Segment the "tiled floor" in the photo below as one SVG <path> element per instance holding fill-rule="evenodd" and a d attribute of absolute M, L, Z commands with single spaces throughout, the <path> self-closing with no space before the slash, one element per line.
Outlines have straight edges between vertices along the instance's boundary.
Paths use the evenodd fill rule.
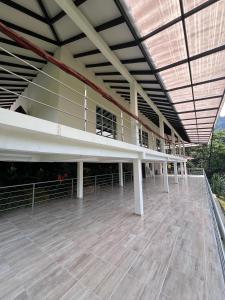
<path fill-rule="evenodd" d="M 36 207 L 33 216 L 29 209 L 23 209 L 8 213 L 0 216 L 0 299 L 61 299 L 65 300 L 78 299 L 86 300 L 105 299 L 128 300 L 137 299 L 186 300 L 202 299 L 215 300 L 225 299 L 223 280 L 206 195 L 206 190 L 202 177 L 191 177 L 187 179 L 179 179 L 179 184 L 174 184 L 174 178 L 170 177 L 170 194 L 164 193 L 161 178 L 146 180 L 144 184 L 144 199 L 145 213 L 144 217 L 133 216 L 133 198 L 132 185 L 127 185 L 124 190 L 117 188 L 107 191 L 103 191 L 96 195 L 89 195 L 82 201 L 69 199 L 64 201 L 60 200 L 41 205 Z"/>

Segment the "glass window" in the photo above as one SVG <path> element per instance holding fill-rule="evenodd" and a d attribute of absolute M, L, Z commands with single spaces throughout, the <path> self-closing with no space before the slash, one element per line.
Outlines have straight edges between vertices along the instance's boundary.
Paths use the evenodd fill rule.
<path fill-rule="evenodd" d="M 149 147 L 148 134 L 148 132 L 142 130 L 142 137 L 141 135 L 141 131 L 139 128 L 139 145 L 144 147 L 147 148 Z"/>
<path fill-rule="evenodd" d="M 116 139 L 117 135 L 116 116 L 110 112 L 102 108 L 97 106 L 96 109 L 96 134 L 106 137 L 114 139 Z"/>

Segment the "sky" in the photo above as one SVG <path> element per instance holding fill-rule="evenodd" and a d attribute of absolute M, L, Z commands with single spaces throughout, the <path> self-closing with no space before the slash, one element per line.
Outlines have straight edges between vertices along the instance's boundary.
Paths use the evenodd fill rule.
<path fill-rule="evenodd" d="M 220 113 L 220 116 L 225 116 L 225 101 L 222 109 Z"/>

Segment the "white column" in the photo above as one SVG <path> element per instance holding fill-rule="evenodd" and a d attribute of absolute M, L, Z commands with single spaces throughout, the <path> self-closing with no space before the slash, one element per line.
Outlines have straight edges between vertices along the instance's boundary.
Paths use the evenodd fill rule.
<path fill-rule="evenodd" d="M 184 175 L 187 176 L 187 169 L 186 162 L 184 162 Z"/>
<path fill-rule="evenodd" d="M 134 202 L 135 208 L 135 214 L 139 215 L 143 215 L 143 198 L 142 179 L 142 169 L 141 160 L 139 159 L 135 159 L 133 162 L 133 173 L 134 191 L 134 198 L 135 204 Z"/>
<path fill-rule="evenodd" d="M 77 162 L 77 198 L 83 198 L 83 162 Z"/>
<path fill-rule="evenodd" d="M 123 163 L 121 162 L 119 162 L 119 186 L 123 187 Z"/>
<path fill-rule="evenodd" d="M 161 152 L 165 153 L 165 140 L 163 139 L 164 137 L 164 123 L 162 117 L 159 117 L 159 123 L 160 135 L 162 138 L 160 140 L 160 146 Z"/>
<path fill-rule="evenodd" d="M 179 152 L 180 157 L 182 153 L 181 152 L 181 141 L 178 137 L 178 140 Z"/>
<path fill-rule="evenodd" d="M 174 162 L 174 173 L 175 183 L 178 183 L 178 173 L 177 166 L 177 162 Z"/>
<path fill-rule="evenodd" d="M 164 185 L 165 192 L 167 192 L 168 194 L 169 190 L 168 175 L 167 162 L 163 162 L 163 171 Z"/>
<path fill-rule="evenodd" d="M 184 169 L 183 162 L 180 162 L 181 176 L 184 177 Z"/>
<path fill-rule="evenodd" d="M 136 86 L 134 82 L 133 82 L 131 83 L 130 84 L 130 109 L 131 113 L 132 113 L 136 116 L 138 116 L 138 106 L 137 91 Z M 131 121 L 131 133 L 132 137 L 131 139 L 133 144 L 138 145 L 139 145 L 139 134 L 138 121 L 132 118 Z"/>
<path fill-rule="evenodd" d="M 185 145 L 183 140 L 182 144 L 183 142 L 183 154 L 185 157 Z"/>
<path fill-rule="evenodd" d="M 172 131 L 171 135 L 172 141 L 172 154 L 175 155 L 176 155 L 175 140 L 175 134 L 173 130 Z"/>
<path fill-rule="evenodd" d="M 150 168 L 149 163 L 145 163 L 145 172 L 146 178 L 150 177 L 151 176 L 150 172 Z"/>
<path fill-rule="evenodd" d="M 153 162 L 151 163 L 152 167 L 152 174 L 154 178 L 155 176 L 155 163 Z"/>

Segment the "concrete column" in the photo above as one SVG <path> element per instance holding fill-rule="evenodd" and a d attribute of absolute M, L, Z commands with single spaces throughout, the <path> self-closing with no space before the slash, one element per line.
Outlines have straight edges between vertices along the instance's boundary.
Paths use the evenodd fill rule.
<path fill-rule="evenodd" d="M 133 173 L 134 191 L 134 198 L 135 204 L 134 202 L 135 208 L 135 214 L 139 215 L 143 215 L 143 197 L 142 178 L 142 167 L 141 160 L 139 159 L 135 159 L 133 162 Z"/>
<path fill-rule="evenodd" d="M 119 186 L 123 187 L 123 163 L 121 162 L 119 162 Z"/>
<path fill-rule="evenodd" d="M 159 117 L 159 122 L 160 136 L 163 138 L 161 139 L 160 140 L 160 148 L 161 152 L 165 153 L 165 140 L 163 139 L 164 137 L 164 123 L 162 117 Z"/>
<path fill-rule="evenodd" d="M 177 162 L 174 162 L 174 173 L 175 183 L 178 183 L 178 173 L 177 166 Z"/>
<path fill-rule="evenodd" d="M 176 155 L 175 140 L 175 134 L 173 130 L 172 131 L 171 135 L 172 141 L 172 154 L 175 155 Z"/>
<path fill-rule="evenodd" d="M 183 140 L 182 144 L 183 142 L 183 156 L 185 156 L 185 145 Z"/>
<path fill-rule="evenodd" d="M 186 162 L 184 162 L 184 175 L 187 176 L 187 169 Z"/>
<path fill-rule="evenodd" d="M 178 139 L 178 142 L 179 152 L 180 157 L 182 153 L 181 152 L 181 141 L 182 140 Z"/>
<path fill-rule="evenodd" d="M 152 167 L 152 176 L 155 177 L 155 163 L 153 162 L 151 163 Z"/>
<path fill-rule="evenodd" d="M 180 162 L 181 175 L 183 179 L 184 176 L 184 169 L 183 162 Z"/>
<path fill-rule="evenodd" d="M 145 163 L 145 172 L 146 178 L 150 177 L 150 170 L 149 163 Z"/>
<path fill-rule="evenodd" d="M 168 175 L 167 162 L 163 162 L 163 171 L 164 185 L 165 192 L 167 192 L 168 194 L 169 190 Z"/>
<path fill-rule="evenodd" d="M 83 197 L 83 162 L 77 162 L 77 198 L 78 198 L 82 199 Z"/>
<path fill-rule="evenodd" d="M 136 116 L 138 116 L 138 106 L 137 91 L 135 83 L 131 82 L 133 83 L 130 83 L 130 111 Z M 131 133 L 132 137 L 131 140 L 133 144 L 138 145 L 139 145 L 139 134 L 138 121 L 137 121 L 132 118 L 131 121 Z"/>

